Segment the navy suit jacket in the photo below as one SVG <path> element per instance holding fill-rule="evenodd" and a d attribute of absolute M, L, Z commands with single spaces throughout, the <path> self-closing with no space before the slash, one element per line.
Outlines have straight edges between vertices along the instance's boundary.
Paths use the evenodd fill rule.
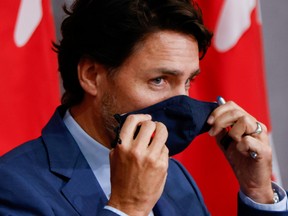
<path fill-rule="evenodd" d="M 1 157 L 0 162 L 0 215 L 70 215 L 86 215 L 115 216 L 116 214 L 103 208 L 108 201 L 93 173 L 75 141 L 67 129 L 62 119 L 65 111 L 60 106 L 42 132 L 42 136 L 37 139 L 27 142 Z M 193 216 L 210 215 L 205 205 L 202 197 L 193 179 L 181 164 L 174 159 L 170 159 L 167 179 L 163 193 L 153 209 L 155 216 Z M 263 213 L 249 208 L 239 201 L 241 215 L 263 215 Z M 288 213 L 270 213 L 265 215 L 283 215 L 288 215 Z"/>

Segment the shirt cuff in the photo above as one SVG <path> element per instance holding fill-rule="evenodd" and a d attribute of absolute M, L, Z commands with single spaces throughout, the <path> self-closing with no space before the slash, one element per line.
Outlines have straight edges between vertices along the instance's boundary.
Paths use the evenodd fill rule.
<path fill-rule="evenodd" d="M 109 206 L 108 207 L 107 205 L 103 208 L 109 210 L 119 215 L 120 216 L 130 216 L 117 209 L 113 207 Z"/>
<path fill-rule="evenodd" d="M 274 182 L 272 182 L 272 188 L 278 193 L 279 197 L 279 202 L 274 204 L 265 204 L 257 203 L 247 196 L 240 190 L 239 195 L 241 200 L 247 205 L 251 207 L 259 210 L 270 211 L 283 211 L 287 210 L 287 195 L 284 189 L 282 188 Z"/>

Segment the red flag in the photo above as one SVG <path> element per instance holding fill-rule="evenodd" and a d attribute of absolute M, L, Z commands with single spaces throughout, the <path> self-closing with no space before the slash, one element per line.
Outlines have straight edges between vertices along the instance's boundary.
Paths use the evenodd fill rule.
<path fill-rule="evenodd" d="M 51 49 L 51 43 L 55 37 L 52 15 L 49 0 L 16 0 L 12 1 L 0 1 L 0 65 L 1 69 L 0 104 L 0 127 L 1 131 L 0 140 L 0 155 L 6 152 L 22 142 L 40 135 L 41 129 L 48 120 L 59 102 L 60 94 L 57 66 L 56 54 Z"/>
<path fill-rule="evenodd" d="M 227 100 L 233 100 L 260 121 L 267 125 L 269 131 L 270 125 L 265 83 L 261 25 L 259 6 L 257 0 L 241 1 L 234 1 L 214 0 L 212 1 L 198 0 L 199 5 L 203 12 L 204 22 L 208 28 L 214 32 L 214 36 L 212 41 L 212 45 L 205 57 L 200 63 L 201 70 L 201 74 L 192 86 L 190 93 L 191 97 L 211 101 L 216 101 L 216 96 L 222 96 Z M 239 185 L 229 165 L 224 156 L 217 146 L 214 139 L 205 134 L 197 138 L 187 150 L 181 154 L 177 155 L 177 159 L 181 160 L 191 173 L 195 179 L 201 190 L 208 208 L 213 216 L 226 216 L 237 215 L 237 194 L 239 190 Z"/>

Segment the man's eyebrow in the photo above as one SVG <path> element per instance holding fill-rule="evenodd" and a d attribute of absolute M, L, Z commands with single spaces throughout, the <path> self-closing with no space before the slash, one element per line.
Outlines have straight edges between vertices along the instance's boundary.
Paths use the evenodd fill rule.
<path fill-rule="evenodd" d="M 177 76 L 175 75 L 180 75 L 184 74 L 184 72 L 179 70 L 175 70 L 166 68 L 158 68 L 154 70 L 153 71 L 164 74 L 172 75 Z M 191 78 L 200 74 L 200 69 L 195 70 L 194 72 L 192 72 L 190 76 Z"/>

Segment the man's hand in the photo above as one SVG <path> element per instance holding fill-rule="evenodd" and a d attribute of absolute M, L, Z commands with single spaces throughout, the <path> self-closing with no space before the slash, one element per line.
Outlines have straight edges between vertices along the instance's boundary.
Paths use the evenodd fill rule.
<path fill-rule="evenodd" d="M 272 168 L 272 152 L 269 144 L 266 126 L 259 122 L 263 130 L 260 134 L 254 133 L 257 127 L 257 120 L 232 101 L 218 107 L 211 115 L 208 120 L 208 122 L 212 127 L 208 134 L 216 137 L 218 144 L 224 153 L 229 162 L 232 167 L 241 187 L 242 192 L 255 201 L 259 203 L 273 203 L 273 192 L 271 184 Z M 232 141 L 226 150 L 221 143 L 222 139 L 227 132 L 226 127 L 231 127 L 228 134 Z M 250 152 L 256 152 L 257 156 L 255 159 L 250 156 Z"/>
<path fill-rule="evenodd" d="M 129 215 L 148 215 L 162 194 L 165 182 L 167 177 L 168 161 L 169 157 L 167 148 L 165 144 L 168 136 L 167 130 L 164 124 L 157 122 L 153 122 L 150 115 L 130 115 L 127 118 L 121 130 L 120 134 L 121 144 L 119 144 L 110 152 L 111 176 L 111 196 L 108 205 L 113 207 Z M 135 138 L 134 136 L 135 132 L 139 126 L 141 126 L 139 132 Z"/>

